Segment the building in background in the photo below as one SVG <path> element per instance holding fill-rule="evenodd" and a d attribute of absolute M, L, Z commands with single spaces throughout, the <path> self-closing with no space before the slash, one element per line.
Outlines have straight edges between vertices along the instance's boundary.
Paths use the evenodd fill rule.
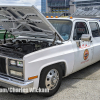
<path fill-rule="evenodd" d="M 55 13 L 68 12 L 69 10 L 69 6 L 70 8 L 69 1 L 71 0 L 47 0 L 48 9 L 47 7 L 49 13 L 50 12 L 57 12 Z"/>
<path fill-rule="evenodd" d="M 74 0 L 73 2 L 76 6 L 77 7 L 87 7 L 90 6 L 88 7 L 93 6 L 91 7 L 96 6 L 100 6 L 100 0 Z"/>
<path fill-rule="evenodd" d="M 65 15 L 69 15 L 70 13 L 70 5 L 71 7 L 75 4 L 72 4 L 70 1 L 72 0 L 42 0 L 41 3 L 41 11 L 46 17 L 47 15 L 49 16 L 53 15 L 51 16 L 57 16 L 55 15 L 59 16 L 63 14 Z M 71 11 L 72 13 L 74 12 L 72 11 Z M 76 7 L 77 6 L 75 6 L 75 7 Z"/>
<path fill-rule="evenodd" d="M 41 8 L 42 6 L 41 11 L 45 16 L 59 16 L 63 15 L 68 16 L 66 15 L 72 14 L 78 10 L 85 9 L 85 10 L 89 10 L 90 9 L 91 10 L 95 8 L 96 10 L 96 8 L 99 9 L 100 7 L 99 8 L 100 4 L 100 0 L 42 0 L 41 3 Z"/>
<path fill-rule="evenodd" d="M 73 4 L 77 5 L 76 6 L 76 12 L 72 14 L 72 16 L 77 17 L 82 17 L 87 18 L 87 17 L 91 18 L 95 18 L 100 19 L 100 0 L 73 0 Z"/>
<path fill-rule="evenodd" d="M 100 0 L 73 0 L 74 1 L 72 3 L 77 6 L 76 7 L 77 10 L 75 11 L 80 11 L 81 13 L 82 10 L 86 11 L 90 11 L 90 12 L 94 14 L 92 15 L 96 14 L 96 12 L 100 11 Z"/>
<path fill-rule="evenodd" d="M 46 13 L 46 3 L 47 5 L 46 1 L 48 0 L 41 0 L 41 11 L 42 13 Z"/>

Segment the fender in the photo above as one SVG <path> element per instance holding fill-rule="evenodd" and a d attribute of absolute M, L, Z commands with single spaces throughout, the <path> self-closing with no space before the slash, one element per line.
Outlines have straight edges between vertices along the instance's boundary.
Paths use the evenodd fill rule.
<path fill-rule="evenodd" d="M 65 73 L 65 77 L 67 74 L 67 70 L 68 66 L 66 65 L 68 65 L 66 61 L 64 60 L 59 60 L 57 61 L 48 63 L 42 66 L 41 65 L 40 72 L 41 75 L 42 70 L 48 66 L 58 63 L 64 62 L 65 64 L 65 70 L 66 68 Z"/>

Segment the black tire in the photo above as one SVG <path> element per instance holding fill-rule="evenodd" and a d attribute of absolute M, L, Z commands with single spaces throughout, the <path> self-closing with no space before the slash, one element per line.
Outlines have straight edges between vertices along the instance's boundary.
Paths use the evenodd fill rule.
<path fill-rule="evenodd" d="M 57 70 L 57 71 L 59 74 L 59 80 L 58 80 L 56 85 L 54 89 L 50 90 L 48 91 L 50 92 L 44 93 L 40 93 L 38 94 L 46 97 L 48 97 L 54 95 L 58 90 L 61 84 L 62 78 L 62 69 L 58 66 L 52 65 L 54 66 L 49 66 L 43 69 L 40 76 L 39 88 L 46 88 L 46 82 L 45 84 L 48 73 L 49 72 L 52 70 L 55 70 L 53 69 Z"/>

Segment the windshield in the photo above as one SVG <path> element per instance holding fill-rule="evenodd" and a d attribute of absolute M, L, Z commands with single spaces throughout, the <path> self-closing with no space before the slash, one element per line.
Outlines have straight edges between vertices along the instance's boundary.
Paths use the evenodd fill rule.
<path fill-rule="evenodd" d="M 64 40 L 69 40 L 71 32 L 72 26 L 72 22 L 67 20 L 53 20 L 49 19 L 50 23 L 52 24 L 62 37 Z"/>

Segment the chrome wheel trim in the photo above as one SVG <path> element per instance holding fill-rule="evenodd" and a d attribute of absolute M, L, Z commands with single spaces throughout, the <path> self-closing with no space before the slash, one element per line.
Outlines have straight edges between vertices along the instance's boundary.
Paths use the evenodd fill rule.
<path fill-rule="evenodd" d="M 45 84 L 47 89 L 52 90 L 56 87 L 59 81 L 59 72 L 55 69 L 53 69 L 49 71 L 46 77 Z"/>

